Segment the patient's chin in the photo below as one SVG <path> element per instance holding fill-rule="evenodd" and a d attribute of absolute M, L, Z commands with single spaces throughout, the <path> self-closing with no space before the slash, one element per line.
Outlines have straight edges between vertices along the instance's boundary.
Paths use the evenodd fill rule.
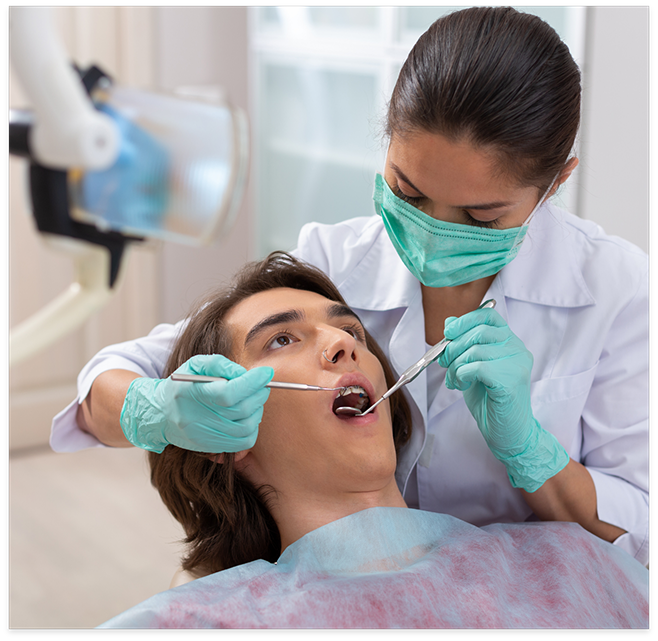
<path fill-rule="evenodd" d="M 391 482 L 395 482 L 396 457 L 384 456 L 374 458 L 370 458 L 361 462 L 350 469 L 344 470 L 343 478 L 346 482 L 354 484 L 355 489 L 361 488 L 365 490 L 373 490 L 385 487 Z M 336 474 L 336 482 L 339 482 L 340 476 Z"/>

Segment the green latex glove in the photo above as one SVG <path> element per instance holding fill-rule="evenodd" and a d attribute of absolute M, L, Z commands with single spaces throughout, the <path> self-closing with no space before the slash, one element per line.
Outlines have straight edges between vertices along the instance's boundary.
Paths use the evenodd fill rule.
<path fill-rule="evenodd" d="M 274 370 L 269 367 L 260 367 L 248 370 L 220 355 L 200 355 L 193 357 L 176 370 L 177 373 L 210 375 L 230 379 L 226 382 L 195 383 L 174 381 L 168 379 L 137 378 L 131 384 L 126 395 L 120 419 L 122 429 L 127 439 L 136 447 L 160 453 L 169 444 L 188 450 L 211 453 L 236 452 L 252 448 L 256 440 L 264 404 L 269 397 L 270 389 L 264 386 L 273 378 Z"/>
<path fill-rule="evenodd" d="M 499 313 L 492 309 L 478 309 L 459 318 L 451 317 L 445 320 L 444 336 L 451 341 L 437 362 L 447 368 L 446 383 L 447 388 L 462 390 L 467 405 L 494 456 L 505 465 L 512 485 L 530 492 L 535 491 L 567 465 L 570 457 L 554 436 L 542 428 L 534 417 L 531 409 L 530 386 L 533 357 L 522 342 L 511 330 Z"/>

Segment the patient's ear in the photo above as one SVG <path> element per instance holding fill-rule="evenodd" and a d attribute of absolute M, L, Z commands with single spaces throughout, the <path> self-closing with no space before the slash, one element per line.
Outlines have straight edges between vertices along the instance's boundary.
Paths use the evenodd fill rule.
<path fill-rule="evenodd" d="M 224 453 L 218 453 L 216 454 L 208 454 L 206 455 L 208 458 L 216 463 L 220 464 L 224 463 Z M 234 462 L 237 463 L 243 459 L 249 452 L 251 450 L 245 450 L 234 453 Z"/>

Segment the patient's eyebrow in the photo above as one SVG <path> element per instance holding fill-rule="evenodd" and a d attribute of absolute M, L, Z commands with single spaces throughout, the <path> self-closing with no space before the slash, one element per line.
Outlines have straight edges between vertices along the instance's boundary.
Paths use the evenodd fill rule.
<path fill-rule="evenodd" d="M 264 318 L 251 328 L 246 337 L 244 343 L 245 347 L 256 338 L 257 335 L 269 327 L 276 325 L 301 321 L 305 316 L 303 312 L 299 310 L 288 310 Z"/>
<path fill-rule="evenodd" d="M 362 324 L 360 319 L 356 313 L 352 309 L 345 305 L 340 303 L 336 303 L 328 307 L 327 312 L 328 319 L 329 318 L 347 317 L 346 316 L 352 317 Z"/>

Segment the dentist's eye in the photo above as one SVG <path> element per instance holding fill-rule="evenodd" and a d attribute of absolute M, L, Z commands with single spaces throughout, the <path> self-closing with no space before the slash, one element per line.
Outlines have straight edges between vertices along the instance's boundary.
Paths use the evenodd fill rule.
<path fill-rule="evenodd" d="M 400 187 L 397 184 L 394 190 L 393 190 L 395 195 L 406 202 L 414 206 L 418 206 L 419 204 L 423 202 L 424 198 L 423 196 L 417 197 L 410 196 L 401 191 Z"/>
<path fill-rule="evenodd" d="M 498 228 L 499 224 L 498 218 L 490 221 L 482 221 L 475 218 L 466 210 L 462 210 L 462 212 L 466 218 L 466 224 L 477 227 L 486 228 Z"/>
<path fill-rule="evenodd" d="M 298 341 L 298 339 L 291 334 L 284 332 L 278 334 L 268 343 L 267 348 L 275 350 L 280 348 L 285 347 Z"/>

